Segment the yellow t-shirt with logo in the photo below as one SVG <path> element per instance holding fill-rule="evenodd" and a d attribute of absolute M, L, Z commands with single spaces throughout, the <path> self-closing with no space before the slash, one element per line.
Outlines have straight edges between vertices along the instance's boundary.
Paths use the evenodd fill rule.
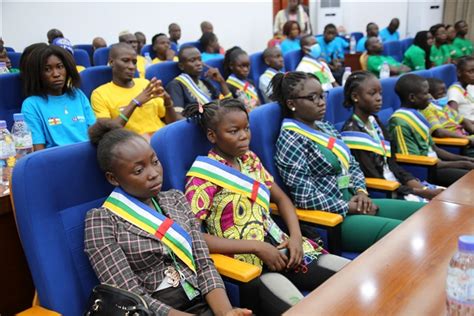
<path fill-rule="evenodd" d="M 135 98 L 145 89 L 149 82 L 147 79 L 135 78 L 133 80 L 135 84 L 132 88 L 127 88 L 121 87 L 112 82 L 103 85 L 94 90 L 91 96 L 91 101 L 92 107 L 97 118 L 115 118 L 119 116 L 121 109 L 129 105 L 132 99 Z M 148 134 L 153 133 L 166 125 L 161 118 L 165 118 L 166 110 L 164 106 L 164 102 L 162 98 L 155 98 L 142 105 L 141 107 L 136 107 L 125 126 L 125 128 L 136 132 L 139 134 Z"/>

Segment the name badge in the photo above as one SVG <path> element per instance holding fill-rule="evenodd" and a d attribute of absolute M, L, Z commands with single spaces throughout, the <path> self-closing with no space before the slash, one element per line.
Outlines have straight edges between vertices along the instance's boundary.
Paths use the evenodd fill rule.
<path fill-rule="evenodd" d="M 337 178 L 338 188 L 340 189 L 345 189 L 349 188 L 350 184 L 350 175 L 343 175 L 345 176 L 341 176 Z"/>
<path fill-rule="evenodd" d="M 181 280 L 181 284 L 187 296 L 190 301 L 197 297 L 199 294 L 200 296 L 200 291 L 194 288 L 189 282 L 185 280 Z"/>

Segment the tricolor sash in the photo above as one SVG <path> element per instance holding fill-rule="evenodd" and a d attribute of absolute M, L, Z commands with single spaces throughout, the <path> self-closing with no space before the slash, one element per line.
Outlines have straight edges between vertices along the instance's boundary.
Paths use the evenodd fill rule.
<path fill-rule="evenodd" d="M 400 119 L 406 122 L 416 132 L 421 135 L 426 142 L 430 134 L 430 125 L 424 116 L 415 109 L 405 108 L 400 108 L 394 112 L 392 116 Z"/>
<path fill-rule="evenodd" d="M 280 72 L 270 67 L 268 68 L 267 68 L 265 72 L 264 71 L 263 76 L 265 76 L 269 78 L 270 80 L 278 73 Z"/>
<path fill-rule="evenodd" d="M 448 88 L 450 89 L 454 89 L 458 91 L 467 99 L 472 103 L 473 101 L 474 103 L 474 98 L 471 97 L 468 92 L 466 88 L 465 90 L 459 82 L 457 82 L 453 84 Z"/>
<path fill-rule="evenodd" d="M 373 152 L 379 155 L 387 157 L 391 157 L 391 153 L 390 142 L 385 140 L 380 139 L 379 141 L 375 139 L 370 135 L 366 133 L 362 132 L 352 131 L 345 131 L 341 133 L 343 141 L 347 144 L 350 149 L 361 150 Z"/>
<path fill-rule="evenodd" d="M 306 64 L 312 68 L 313 70 L 314 75 L 316 75 L 321 82 L 321 84 L 325 84 L 330 83 L 330 78 L 328 73 L 328 69 L 320 62 L 315 59 L 305 56 L 304 56 L 301 61 L 302 64 Z"/>
<path fill-rule="evenodd" d="M 335 154 L 342 166 L 345 171 L 348 171 L 351 154 L 349 148 L 342 140 L 319 131 L 315 130 L 296 120 L 290 119 L 284 119 L 282 125 L 281 129 L 291 130 L 308 138 L 320 145 L 328 148 L 331 152 Z"/>
<path fill-rule="evenodd" d="M 192 176 L 209 181 L 221 187 L 245 196 L 262 207 L 268 212 L 269 211 L 270 191 L 266 185 L 242 173 L 235 169 L 213 159 L 203 156 L 198 156 L 188 172 L 186 176 Z"/>
<path fill-rule="evenodd" d="M 184 85 L 195 99 L 196 99 L 199 104 L 205 104 L 211 102 L 212 100 L 209 96 L 200 89 L 188 74 L 182 73 L 175 79 Z"/>
<path fill-rule="evenodd" d="M 251 83 L 247 81 L 243 81 L 238 78 L 233 74 L 232 74 L 227 78 L 226 82 L 231 85 L 238 89 L 243 91 L 247 96 L 248 98 L 258 100 L 258 96 L 257 92 L 255 88 Z"/>
<path fill-rule="evenodd" d="M 164 244 L 196 274 L 196 269 L 192 249 L 192 240 L 189 234 L 177 223 L 171 219 L 153 209 L 125 192 L 121 188 L 117 187 L 109 196 L 102 206 L 108 209 L 116 215 L 148 233 L 155 236 Z"/>

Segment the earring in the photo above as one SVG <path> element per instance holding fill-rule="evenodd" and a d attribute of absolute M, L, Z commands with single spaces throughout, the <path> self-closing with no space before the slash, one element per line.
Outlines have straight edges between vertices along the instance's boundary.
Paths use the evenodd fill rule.
<path fill-rule="evenodd" d="M 294 107 L 290 109 L 292 110 L 290 111 L 294 111 L 293 112 L 297 109 Z"/>
<path fill-rule="evenodd" d="M 357 103 L 359 101 L 357 99 L 353 99 L 355 100 L 353 101 Z"/>

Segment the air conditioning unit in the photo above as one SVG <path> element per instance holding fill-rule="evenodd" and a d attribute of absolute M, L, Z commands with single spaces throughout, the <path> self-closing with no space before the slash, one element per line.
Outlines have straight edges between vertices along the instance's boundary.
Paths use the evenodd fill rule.
<path fill-rule="evenodd" d="M 343 24 L 343 20 L 341 4 L 341 0 L 321 0 L 319 1 L 310 1 L 310 17 L 313 28 L 313 34 L 317 35 L 323 33 L 324 27 L 328 24 L 332 23 L 337 27 Z"/>
<path fill-rule="evenodd" d="M 443 12 L 444 0 L 432 0 L 430 1 L 409 1 L 407 11 L 408 15 L 407 32 L 407 37 L 414 37 L 418 31 L 424 30 L 428 30 L 431 26 L 438 23 L 442 23 L 443 17 Z"/>

